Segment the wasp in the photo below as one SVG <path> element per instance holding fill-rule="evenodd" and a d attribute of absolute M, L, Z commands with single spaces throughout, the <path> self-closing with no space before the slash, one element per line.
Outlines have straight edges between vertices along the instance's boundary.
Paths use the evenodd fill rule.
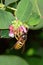
<path fill-rule="evenodd" d="M 19 28 L 15 31 L 14 30 L 14 35 L 17 41 L 13 46 L 11 49 L 15 49 L 18 50 L 22 48 L 23 46 L 22 54 L 24 52 L 25 48 L 25 43 L 27 39 L 27 35 L 28 29 L 22 26 Z M 20 30 L 20 28 L 21 28 L 21 29 Z"/>
<path fill-rule="evenodd" d="M 17 42 L 14 44 L 12 48 L 13 48 L 17 50 L 21 49 L 25 44 L 25 43 L 27 39 L 27 34 L 26 33 L 22 35 L 21 35 Z"/>

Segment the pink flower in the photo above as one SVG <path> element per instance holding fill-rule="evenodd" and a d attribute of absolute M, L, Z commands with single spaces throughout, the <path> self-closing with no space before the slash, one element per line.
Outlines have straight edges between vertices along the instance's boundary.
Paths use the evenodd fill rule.
<path fill-rule="evenodd" d="M 11 31 L 9 34 L 10 37 L 14 38 L 14 35 Z"/>
<path fill-rule="evenodd" d="M 14 37 L 13 28 L 15 28 L 11 25 L 10 24 L 9 31 L 9 36 L 13 38 Z"/>
<path fill-rule="evenodd" d="M 11 24 L 9 27 L 9 30 L 13 30 L 14 28 Z"/>
<path fill-rule="evenodd" d="M 25 33 L 27 32 L 26 28 L 24 26 L 20 26 L 20 30 Z"/>

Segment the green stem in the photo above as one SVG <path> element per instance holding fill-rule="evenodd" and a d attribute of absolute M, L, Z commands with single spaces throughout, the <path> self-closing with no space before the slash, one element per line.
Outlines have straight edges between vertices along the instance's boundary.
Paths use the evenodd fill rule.
<path fill-rule="evenodd" d="M 17 9 L 7 6 L 7 8 L 11 9 L 12 10 L 16 11 Z"/>
<path fill-rule="evenodd" d="M 9 6 L 5 6 L 2 1 L 2 0 L 1 1 L 1 5 L 2 5 L 8 8 L 9 9 L 16 11 L 18 10 L 14 8 Z"/>

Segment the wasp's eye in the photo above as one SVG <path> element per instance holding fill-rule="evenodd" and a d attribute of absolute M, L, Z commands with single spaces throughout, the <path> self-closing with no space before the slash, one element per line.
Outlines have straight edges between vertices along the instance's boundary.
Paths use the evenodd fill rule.
<path fill-rule="evenodd" d="M 27 37 L 27 35 L 23 35 L 22 38 L 25 40 Z"/>

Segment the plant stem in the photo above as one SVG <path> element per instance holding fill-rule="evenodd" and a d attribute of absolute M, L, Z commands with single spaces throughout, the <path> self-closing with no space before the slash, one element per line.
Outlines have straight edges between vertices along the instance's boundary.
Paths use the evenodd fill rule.
<path fill-rule="evenodd" d="M 11 9 L 12 10 L 16 11 L 17 9 L 7 6 L 7 8 Z"/>
<path fill-rule="evenodd" d="M 9 6 L 5 6 L 2 1 L 3 0 L 1 0 L 1 4 L 6 7 L 12 10 L 16 11 L 18 10 L 14 8 Z"/>

